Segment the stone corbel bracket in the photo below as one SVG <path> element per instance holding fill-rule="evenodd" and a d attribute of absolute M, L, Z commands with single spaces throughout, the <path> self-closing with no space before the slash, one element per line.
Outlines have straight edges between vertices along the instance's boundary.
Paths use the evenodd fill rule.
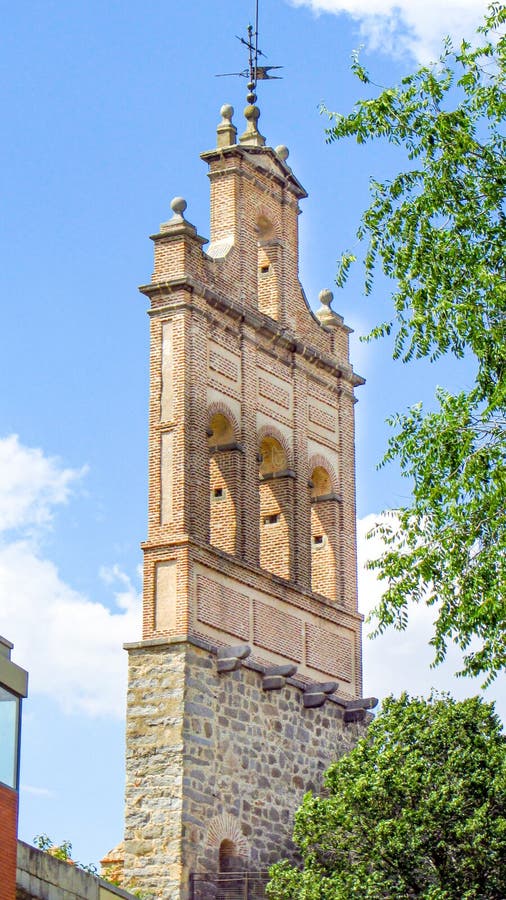
<path fill-rule="evenodd" d="M 373 697 L 368 698 L 360 698 L 356 700 L 348 701 L 346 703 L 343 715 L 343 719 L 345 723 L 349 723 L 362 721 L 365 717 L 366 711 L 373 709 L 378 705 L 378 699 Z"/>
<path fill-rule="evenodd" d="M 338 687 L 338 682 L 333 682 L 318 683 L 309 685 L 304 691 L 302 699 L 304 708 L 314 708 L 322 706 L 325 702 L 328 696 L 336 691 Z"/>
<path fill-rule="evenodd" d="M 251 649 L 249 645 L 237 645 L 222 647 L 217 650 L 217 669 L 218 673 L 222 673 L 234 671 L 240 668 L 242 660 L 246 659 L 251 653 Z"/>
<path fill-rule="evenodd" d="M 265 669 L 262 679 L 262 688 L 264 691 L 279 690 L 285 686 L 287 678 L 295 675 L 297 671 L 297 666 L 292 664 L 286 664 Z"/>
<path fill-rule="evenodd" d="M 359 698 L 355 700 L 347 700 L 337 697 L 333 697 L 332 701 L 342 708 L 343 720 L 346 723 L 359 722 L 365 720 L 366 712 L 375 708 L 378 703 L 378 699 L 374 697 L 363 698 Z"/>

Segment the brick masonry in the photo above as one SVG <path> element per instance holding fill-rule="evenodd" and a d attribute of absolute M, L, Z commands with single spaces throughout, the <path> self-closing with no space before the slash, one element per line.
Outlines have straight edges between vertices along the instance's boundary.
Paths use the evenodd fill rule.
<path fill-rule="evenodd" d="M 156 897 L 185 898 L 190 871 L 218 868 L 220 842 L 228 840 L 243 868 L 263 867 L 290 850 L 291 817 L 305 790 L 318 784 L 322 769 L 356 740 L 358 726 L 343 723 L 342 709 L 361 694 L 361 619 L 357 607 L 354 458 L 354 388 L 363 382 L 349 364 L 347 325 L 326 306 L 315 315 L 310 310 L 298 279 L 298 217 L 305 192 L 282 155 L 256 141 L 226 145 L 235 136 L 233 126 L 220 124 L 217 149 L 203 154 L 211 183 L 211 223 L 209 247 L 178 209 L 154 237 L 155 261 L 151 283 L 140 288 L 150 301 L 151 337 L 148 534 L 144 549 L 143 643 L 129 646 L 125 871 Z M 217 675 L 216 650 L 239 641 L 252 648 L 247 664 L 230 673 Z M 337 679 L 339 703 L 328 700 L 320 710 L 303 707 L 303 685 Z M 277 691 L 263 692 L 261 671 L 290 662 L 297 666 L 296 679 Z"/>
<path fill-rule="evenodd" d="M 18 811 L 18 792 L 0 783 L 0 900 L 13 900 L 15 895 L 16 875 L 17 835 Z"/>

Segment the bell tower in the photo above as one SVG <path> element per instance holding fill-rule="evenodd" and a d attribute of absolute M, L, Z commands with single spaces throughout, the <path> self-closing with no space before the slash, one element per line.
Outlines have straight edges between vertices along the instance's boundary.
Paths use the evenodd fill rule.
<path fill-rule="evenodd" d="M 258 129 L 259 109 L 251 103 L 245 109 L 246 128 L 238 139 L 231 106 L 222 106 L 215 148 L 202 154 L 211 181 L 210 240 L 202 239 L 188 219 L 184 199 L 172 200 L 172 216 L 153 237 L 155 262 L 151 282 L 140 289 L 150 302 L 151 370 L 149 421 L 149 525 L 144 550 L 143 640 L 129 645 L 125 869 L 126 879 L 157 898 L 205 898 L 208 881 L 227 871 L 255 874 L 291 851 L 292 816 L 306 790 L 319 787 L 321 772 L 356 741 L 372 702 L 361 698 L 361 617 L 357 610 L 354 462 L 354 389 L 364 381 L 352 371 L 348 350 L 349 329 L 331 307 L 332 293 L 322 290 L 318 312 L 311 312 L 298 278 L 298 218 L 305 191 L 288 164 L 287 147 L 269 148 Z"/>

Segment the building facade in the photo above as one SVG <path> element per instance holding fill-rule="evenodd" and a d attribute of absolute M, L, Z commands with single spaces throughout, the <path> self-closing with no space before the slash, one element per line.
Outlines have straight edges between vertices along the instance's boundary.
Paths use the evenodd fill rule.
<path fill-rule="evenodd" d="M 19 774 L 21 715 L 22 700 L 27 697 L 28 681 L 28 673 L 12 661 L 11 656 L 13 644 L 8 640 L 0 635 L 0 900 L 14 900 L 16 893 L 16 874 L 19 792 Z"/>
<path fill-rule="evenodd" d="M 222 107 L 215 148 L 201 155 L 209 168 L 211 194 L 210 241 L 202 239 L 187 218 L 184 199 L 172 200 L 172 218 L 153 236 L 155 255 L 153 279 L 140 290 L 150 300 L 151 368 L 149 431 L 149 520 L 144 552 L 143 640 L 127 645 L 129 657 L 125 863 L 125 880 L 158 898 L 186 898 L 201 872 L 258 871 L 291 852 L 292 816 L 306 790 L 318 787 L 322 770 L 357 740 L 370 702 L 361 699 L 361 618 L 357 609 L 354 458 L 354 388 L 364 382 L 349 365 L 348 328 L 331 307 L 332 294 L 322 291 L 318 313 L 312 314 L 298 278 L 298 218 L 305 191 L 289 167 L 286 147 L 268 148 L 258 129 L 258 107 L 247 106 L 245 131 L 238 139 L 231 106 Z"/>

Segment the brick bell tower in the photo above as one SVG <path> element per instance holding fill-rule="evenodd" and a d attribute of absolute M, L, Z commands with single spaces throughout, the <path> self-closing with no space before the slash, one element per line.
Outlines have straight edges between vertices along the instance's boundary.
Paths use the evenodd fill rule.
<path fill-rule="evenodd" d="M 149 527 L 144 549 L 143 641 L 127 645 L 129 660 L 125 850 L 125 880 L 157 898 L 214 897 L 205 873 L 259 871 L 291 852 L 292 819 L 306 789 L 319 787 L 322 770 L 357 740 L 372 702 L 361 699 L 361 618 L 357 609 L 354 459 L 354 388 L 364 382 L 349 365 L 348 328 L 331 308 L 332 293 L 321 291 L 319 311 L 312 314 L 298 279 L 298 202 L 307 195 L 288 164 L 288 149 L 267 147 L 258 129 L 258 107 L 246 106 L 246 130 L 238 140 L 231 106 L 222 106 L 216 148 L 201 155 L 209 167 L 211 198 L 209 244 L 186 218 L 186 201 L 174 198 L 171 217 L 154 236 L 155 261 L 152 281 L 140 289 L 150 302 L 151 368 L 149 431 Z"/>

